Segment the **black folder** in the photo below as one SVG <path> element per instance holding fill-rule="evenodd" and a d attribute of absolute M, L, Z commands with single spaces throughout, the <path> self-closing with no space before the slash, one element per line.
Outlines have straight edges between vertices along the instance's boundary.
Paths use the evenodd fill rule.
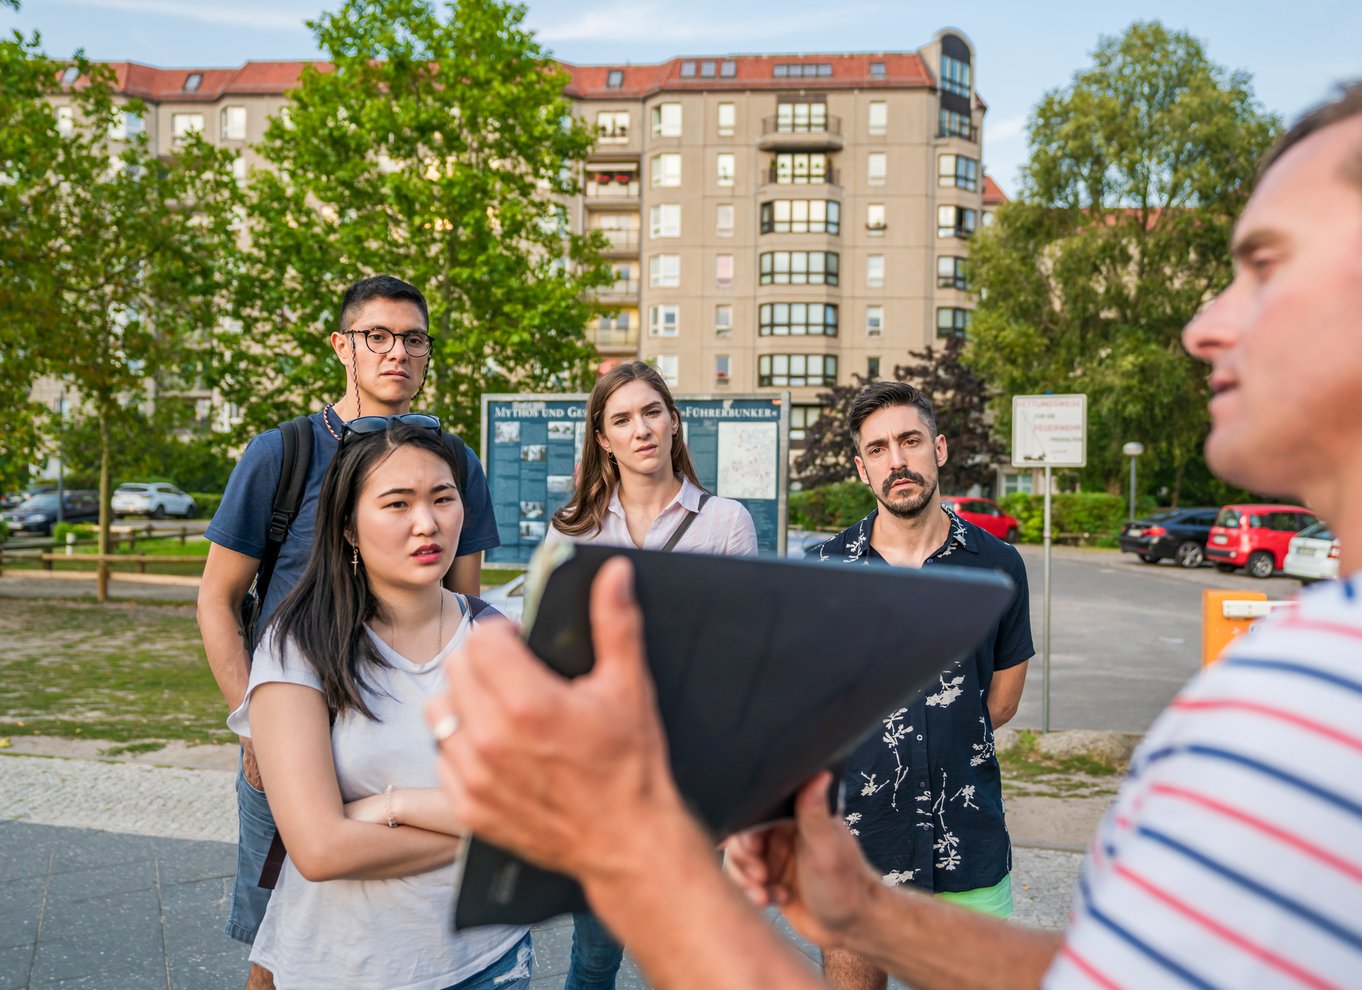
<path fill-rule="evenodd" d="M 798 560 L 723 557 L 580 545 L 547 578 L 526 637 L 529 647 L 552 668 L 571 678 L 588 671 L 594 662 L 587 609 L 591 579 L 605 560 L 621 554 L 633 561 L 637 596 L 644 615 L 647 655 L 677 786 L 698 818 L 719 838 L 789 814 L 794 793 L 813 774 L 846 758 L 878 721 L 904 704 L 946 667 L 972 650 L 1012 600 L 1013 583 L 1002 573 L 934 565 L 922 570 L 869 566 L 841 566 Z M 474 836 L 459 856 L 453 925 L 457 929 L 489 924 L 529 924 L 587 907 L 581 887 L 568 877 L 539 868 Z"/>

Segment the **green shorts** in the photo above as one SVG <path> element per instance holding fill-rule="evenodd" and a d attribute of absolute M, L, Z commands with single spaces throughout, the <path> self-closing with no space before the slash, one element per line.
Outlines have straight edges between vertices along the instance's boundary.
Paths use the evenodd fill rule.
<path fill-rule="evenodd" d="M 954 903 L 979 912 L 1003 919 L 1009 918 L 1014 911 L 1010 873 L 996 884 L 990 887 L 958 892 L 941 892 L 934 894 L 937 898 Z"/>

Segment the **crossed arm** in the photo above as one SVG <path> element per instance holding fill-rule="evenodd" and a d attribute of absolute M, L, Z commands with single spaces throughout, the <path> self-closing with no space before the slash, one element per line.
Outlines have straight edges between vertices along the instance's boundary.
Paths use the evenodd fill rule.
<path fill-rule="evenodd" d="M 582 882 L 594 909 L 630 947 L 655 987 L 812 989 L 824 986 L 802 957 L 778 937 L 742 894 L 761 904 L 776 903 L 800 932 L 823 946 L 853 948 L 919 988 L 1035 988 L 1059 945 L 1059 937 L 1016 927 L 927 897 L 883 887 L 863 859 L 850 834 L 823 806 L 826 779 L 816 779 L 800 794 L 798 821 L 739 841 L 729 883 L 714 865 L 712 841 L 688 813 L 674 784 L 643 654 L 642 625 L 627 561 L 615 560 L 603 567 L 592 587 L 591 618 L 597 661 L 592 672 L 569 683 L 546 669 L 506 623 L 485 623 L 449 665 L 450 692 L 433 700 L 427 716 L 433 722 L 454 713 L 463 726 L 442 743 L 441 777 L 455 809 L 471 830 L 543 866 L 572 874 Z"/>

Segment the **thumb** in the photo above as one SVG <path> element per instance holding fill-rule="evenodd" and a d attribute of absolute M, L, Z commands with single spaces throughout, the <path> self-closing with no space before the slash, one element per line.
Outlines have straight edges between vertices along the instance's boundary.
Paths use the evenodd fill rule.
<path fill-rule="evenodd" d="M 832 819 L 828 810 L 828 789 L 832 781 L 832 774 L 828 771 L 824 770 L 813 777 L 801 788 L 796 798 L 796 818 L 800 832 L 806 836 L 812 837 L 827 829 Z"/>
<path fill-rule="evenodd" d="M 595 665 L 590 675 L 630 681 L 647 680 L 643 633 L 643 618 L 634 593 L 634 572 L 631 562 L 625 557 L 614 557 L 604 563 L 593 580 L 590 597 L 589 611 L 595 657 Z"/>

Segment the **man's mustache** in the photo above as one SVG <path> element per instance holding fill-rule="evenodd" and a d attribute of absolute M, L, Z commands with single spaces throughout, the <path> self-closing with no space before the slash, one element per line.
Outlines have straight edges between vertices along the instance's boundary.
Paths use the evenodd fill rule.
<path fill-rule="evenodd" d="M 890 472 L 882 486 L 882 492 L 887 497 L 890 493 L 893 485 L 902 480 L 909 480 L 921 486 L 926 487 L 925 477 L 905 467 L 901 467 Z"/>

